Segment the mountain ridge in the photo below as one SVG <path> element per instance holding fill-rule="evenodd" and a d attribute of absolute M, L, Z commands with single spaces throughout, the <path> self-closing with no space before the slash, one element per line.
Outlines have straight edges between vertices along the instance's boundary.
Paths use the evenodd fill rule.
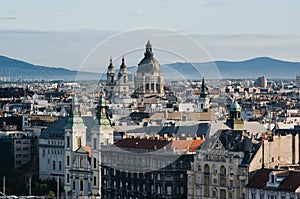
<path fill-rule="evenodd" d="M 300 62 L 288 61 L 267 57 L 257 57 L 241 61 L 225 61 L 203 62 L 199 63 L 195 62 L 191 63 L 185 62 L 178 62 L 167 64 L 161 64 L 161 69 L 166 79 L 172 80 L 181 79 L 199 79 L 203 77 L 210 79 L 216 78 L 231 79 L 250 79 L 256 78 L 259 76 L 264 76 L 267 78 L 283 78 L 294 79 L 296 75 L 300 72 Z M 36 65 L 20 60 L 0 55 L 0 77 L 9 77 L 13 79 L 24 78 L 22 79 L 42 80 L 40 79 L 48 80 L 52 79 L 71 80 L 99 80 L 100 74 L 98 73 L 86 72 L 71 70 L 61 67 L 53 67 Z M 138 66 L 129 66 L 128 68 L 129 72 L 134 73 Z"/>

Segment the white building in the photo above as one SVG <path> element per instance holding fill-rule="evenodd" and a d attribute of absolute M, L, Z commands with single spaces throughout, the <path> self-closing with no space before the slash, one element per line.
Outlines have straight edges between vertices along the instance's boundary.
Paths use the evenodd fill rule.
<path fill-rule="evenodd" d="M 57 121 L 52 124 L 47 128 L 41 132 L 41 134 L 38 139 L 39 153 L 39 179 L 50 179 L 55 178 L 58 176 L 63 179 L 64 173 L 64 161 L 65 157 L 64 146 L 65 145 L 64 138 L 64 125 L 66 124 L 67 118 L 62 119 Z"/>

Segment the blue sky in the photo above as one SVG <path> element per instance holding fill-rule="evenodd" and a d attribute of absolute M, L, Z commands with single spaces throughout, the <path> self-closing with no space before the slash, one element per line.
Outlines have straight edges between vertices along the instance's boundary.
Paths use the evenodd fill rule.
<path fill-rule="evenodd" d="M 1 0 L 0 13 L 0 54 L 25 60 L 33 63 L 54 66 L 63 66 L 67 68 L 76 69 L 95 46 L 109 37 L 115 34 L 137 28 L 151 27 L 172 29 L 187 34 L 197 41 L 206 49 L 213 60 L 241 60 L 259 56 L 265 56 L 294 61 L 300 61 L 300 14 L 299 10 L 300 6 L 300 0 L 254 0 L 250 1 L 236 0 L 154 0 L 150 1 L 134 0 L 125 1 L 77 0 Z M 192 61 L 204 61 L 199 58 Z"/>

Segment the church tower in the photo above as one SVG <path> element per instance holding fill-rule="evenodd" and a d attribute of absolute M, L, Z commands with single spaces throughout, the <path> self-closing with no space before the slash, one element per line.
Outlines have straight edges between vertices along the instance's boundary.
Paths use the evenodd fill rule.
<path fill-rule="evenodd" d="M 241 118 L 241 107 L 235 99 L 234 102 L 231 104 L 230 109 L 230 117 L 229 121 L 230 125 L 233 130 L 244 130 L 244 122 Z"/>
<path fill-rule="evenodd" d="M 148 41 L 146 45 L 146 52 L 144 53 L 144 57 L 140 62 L 138 65 L 137 73 L 135 77 L 135 94 L 139 96 L 145 96 L 154 95 L 163 96 L 164 94 L 164 82 L 163 77 L 160 70 L 160 65 L 156 59 L 155 60 L 154 55 L 152 51 L 152 46 L 149 40 Z"/>
<path fill-rule="evenodd" d="M 81 195 L 89 195 L 91 192 L 89 188 L 88 188 L 91 184 L 91 177 L 89 159 L 90 161 L 90 153 L 88 148 L 86 145 L 86 130 L 87 128 L 81 116 L 80 107 L 78 98 L 76 94 L 74 94 L 72 100 L 72 113 L 68 118 L 66 122 L 65 129 L 65 144 L 64 148 L 65 152 L 65 171 L 64 178 L 65 176 L 64 188 L 66 192 L 67 196 L 75 198 Z"/>
<path fill-rule="evenodd" d="M 78 149 L 81 145 L 86 146 L 86 131 L 87 127 L 86 127 L 82 118 L 81 117 L 80 107 L 78 98 L 76 94 L 74 94 L 72 98 L 72 112 L 70 116 L 69 118 L 68 116 L 67 122 L 65 126 L 65 130 L 67 141 L 66 139 L 67 146 L 70 146 L 70 150 L 74 151 Z"/>
<path fill-rule="evenodd" d="M 117 86 L 117 92 L 118 98 L 122 99 L 126 99 L 129 98 L 129 89 L 128 74 L 127 67 L 125 63 L 125 59 L 123 56 L 122 61 L 118 75 Z"/>
<path fill-rule="evenodd" d="M 108 116 L 108 106 L 107 106 L 104 93 L 100 94 L 100 95 L 97 107 L 96 118 L 97 125 L 99 125 L 100 138 L 99 143 L 104 145 L 113 144 L 113 128 L 112 128 L 110 120 Z"/>
<path fill-rule="evenodd" d="M 93 180 L 93 195 L 101 195 L 101 189 L 102 185 L 101 178 L 102 174 L 101 173 L 101 162 L 102 164 L 101 155 L 102 147 L 104 147 L 104 145 L 109 145 L 113 144 L 113 128 L 111 127 L 111 123 L 108 117 L 106 101 L 104 92 L 101 92 L 98 102 L 95 121 L 94 125 L 91 130 L 91 153 L 93 154 L 91 162 L 92 166 Z"/>
<path fill-rule="evenodd" d="M 106 76 L 107 74 L 106 85 L 106 89 L 108 92 L 108 94 L 110 97 L 113 96 L 113 91 L 116 84 L 116 75 L 114 66 L 112 62 L 112 58 L 110 58 L 110 63 L 107 69 L 107 73 Z"/>
<path fill-rule="evenodd" d="M 201 111 L 206 111 L 209 107 L 209 103 L 208 90 L 205 83 L 204 77 L 203 76 L 202 82 L 201 89 L 198 101 L 198 110 Z"/>

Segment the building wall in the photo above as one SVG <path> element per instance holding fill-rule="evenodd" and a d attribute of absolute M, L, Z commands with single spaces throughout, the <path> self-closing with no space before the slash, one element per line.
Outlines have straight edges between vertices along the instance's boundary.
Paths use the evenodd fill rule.
<path fill-rule="evenodd" d="M 239 167 L 239 164 L 243 156 L 243 152 L 229 152 L 225 150 L 221 149 L 212 149 L 209 154 L 204 151 L 200 151 L 192 164 L 192 170 L 188 172 L 188 198 L 191 199 L 197 198 L 195 199 L 224 198 L 247 198 L 246 186 L 248 179 L 248 173 L 247 168 Z"/>
<path fill-rule="evenodd" d="M 57 178 L 54 176 L 61 176 L 61 177 L 60 181 L 63 182 L 65 159 L 64 144 L 64 140 L 60 139 L 39 139 L 39 175 L 40 179 L 48 179 Z"/>
<path fill-rule="evenodd" d="M 273 140 L 271 141 L 265 140 L 264 142 L 264 150 L 263 147 L 262 146 L 260 147 L 255 155 L 251 164 L 249 167 L 249 172 L 252 172 L 262 167 L 262 162 L 264 158 L 264 166 L 266 168 L 271 168 L 289 166 L 294 166 L 299 163 L 299 136 L 298 134 L 294 136 L 290 134 L 289 134 L 285 136 L 273 136 Z"/>
<path fill-rule="evenodd" d="M 187 198 L 187 171 L 191 168 L 191 164 L 193 157 L 192 153 L 179 156 L 172 161 L 168 158 L 162 158 L 147 152 L 140 155 L 135 155 L 135 153 L 126 153 L 121 150 L 117 152 L 112 149 L 102 151 L 102 196 L 104 199 L 117 198 L 174 198 L 182 199 Z"/>

